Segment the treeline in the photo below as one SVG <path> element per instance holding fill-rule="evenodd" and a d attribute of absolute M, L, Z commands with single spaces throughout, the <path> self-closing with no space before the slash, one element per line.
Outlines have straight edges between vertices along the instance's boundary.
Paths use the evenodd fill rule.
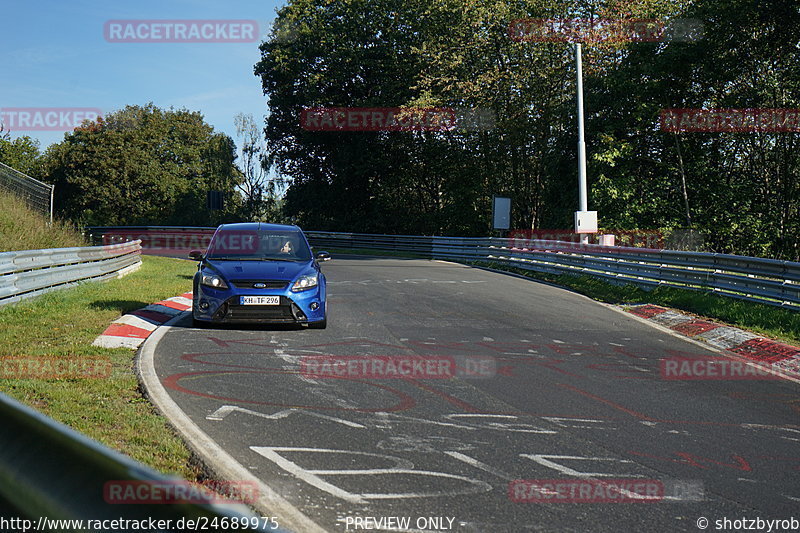
<path fill-rule="evenodd" d="M 420 234 L 483 235 L 490 233 L 492 195 L 512 197 L 512 228 L 570 228 L 577 203 L 577 133 L 574 46 L 557 42 L 520 42 L 509 37 L 509 22 L 519 18 L 688 19 L 703 23 L 702 38 L 682 41 L 585 43 L 583 55 L 590 208 L 598 211 L 602 228 L 659 229 L 667 233 L 690 229 L 703 236 L 707 250 L 800 260 L 800 156 L 798 133 L 672 133 L 660 130 L 660 110 L 671 108 L 797 108 L 800 100 L 800 14 L 791 2 L 742 0 L 591 2 L 578 9 L 573 2 L 550 1 L 440 0 L 328 2 L 293 0 L 280 10 L 272 37 L 261 45 L 262 58 L 254 70 L 261 79 L 270 109 L 265 128 L 270 163 L 291 182 L 285 198 L 285 212 L 308 228 L 347 231 Z M 303 109 L 340 107 L 379 108 L 404 106 L 488 110 L 495 120 L 492 128 L 459 128 L 449 131 L 318 131 L 301 126 Z"/>
<path fill-rule="evenodd" d="M 583 55 L 590 209 L 598 211 L 601 229 L 660 230 L 666 234 L 702 236 L 702 250 L 800 260 L 800 139 L 798 132 L 676 133 L 662 130 L 659 120 L 662 109 L 800 108 L 800 11 L 784 0 L 608 0 L 576 4 L 559 0 L 358 0 L 350 2 L 291 1 L 279 11 L 273 32 L 263 44 L 256 70 L 271 110 L 263 125 L 242 114 L 235 119 L 240 150 L 232 138 L 213 129 L 197 111 L 161 109 L 153 105 L 130 106 L 74 130 L 42 154 L 34 141 L 0 134 L 0 161 L 56 186 L 56 213 L 81 225 L 209 225 L 236 220 L 295 221 L 307 229 L 362 232 L 483 236 L 492 233 L 492 196 L 512 198 L 512 229 L 570 229 L 578 201 L 575 46 L 565 42 L 529 42 L 512 39 L 509 24 L 516 19 L 656 19 L 671 23 L 682 18 L 702 24 L 702 35 L 656 42 L 586 42 Z M 448 108 L 476 120 L 459 120 L 455 128 L 421 131 L 321 131 L 328 122 L 307 110 L 333 108 Z M 210 191 L 224 193 L 224 209 L 211 211 L 205 204 Z M 282 199 L 280 178 L 290 185 Z"/>
<path fill-rule="evenodd" d="M 55 185 L 54 207 L 57 215 L 79 227 L 97 225 L 177 225 L 212 226 L 225 222 L 245 220 L 274 220 L 278 217 L 274 183 L 271 188 L 262 165 L 263 151 L 259 147 L 259 139 L 252 136 L 253 122 L 248 116 L 237 117 L 237 127 L 242 136 L 243 156 L 239 158 L 234 140 L 206 123 L 200 113 L 186 110 L 165 110 L 151 104 L 141 106 L 129 106 L 92 121 L 85 121 L 82 126 L 66 134 L 62 142 L 51 145 L 42 154 L 36 141 L 26 136 L 12 139 L 7 131 L 0 136 L 0 161 L 35 178 Z"/>

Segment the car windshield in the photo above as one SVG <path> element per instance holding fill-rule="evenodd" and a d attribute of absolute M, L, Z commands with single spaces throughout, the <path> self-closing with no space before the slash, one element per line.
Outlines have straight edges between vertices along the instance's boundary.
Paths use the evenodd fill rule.
<path fill-rule="evenodd" d="M 279 231 L 222 229 L 216 232 L 209 246 L 207 258 L 211 260 L 251 260 L 262 261 L 266 260 L 281 261 L 308 261 L 311 257 L 311 252 L 304 237 L 300 231 Z"/>

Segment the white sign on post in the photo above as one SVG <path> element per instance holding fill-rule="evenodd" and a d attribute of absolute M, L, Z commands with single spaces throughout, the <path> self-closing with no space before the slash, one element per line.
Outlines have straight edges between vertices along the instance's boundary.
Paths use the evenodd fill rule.
<path fill-rule="evenodd" d="M 575 211 L 575 232 L 580 234 L 591 233 L 596 233 L 598 230 L 597 215 L 597 211 Z"/>
<path fill-rule="evenodd" d="M 503 197 L 493 196 L 493 229 L 508 230 L 510 227 L 510 218 L 511 198 Z"/>

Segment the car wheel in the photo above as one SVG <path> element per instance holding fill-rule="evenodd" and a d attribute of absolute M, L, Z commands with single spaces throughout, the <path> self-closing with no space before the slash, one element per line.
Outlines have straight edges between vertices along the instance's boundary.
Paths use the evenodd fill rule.
<path fill-rule="evenodd" d="M 326 329 L 327 323 L 327 317 L 323 319 L 323 320 L 315 322 L 310 322 L 308 325 L 309 329 Z"/>

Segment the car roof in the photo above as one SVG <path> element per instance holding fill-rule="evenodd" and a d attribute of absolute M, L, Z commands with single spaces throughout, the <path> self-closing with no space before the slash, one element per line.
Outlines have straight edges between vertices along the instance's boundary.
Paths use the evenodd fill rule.
<path fill-rule="evenodd" d="M 225 229 L 223 230 L 248 231 L 285 231 L 289 230 L 298 231 L 302 231 L 298 226 L 294 225 L 271 224 L 260 222 L 246 222 L 242 223 L 235 223 L 223 224 L 218 227 L 217 230 Z"/>

